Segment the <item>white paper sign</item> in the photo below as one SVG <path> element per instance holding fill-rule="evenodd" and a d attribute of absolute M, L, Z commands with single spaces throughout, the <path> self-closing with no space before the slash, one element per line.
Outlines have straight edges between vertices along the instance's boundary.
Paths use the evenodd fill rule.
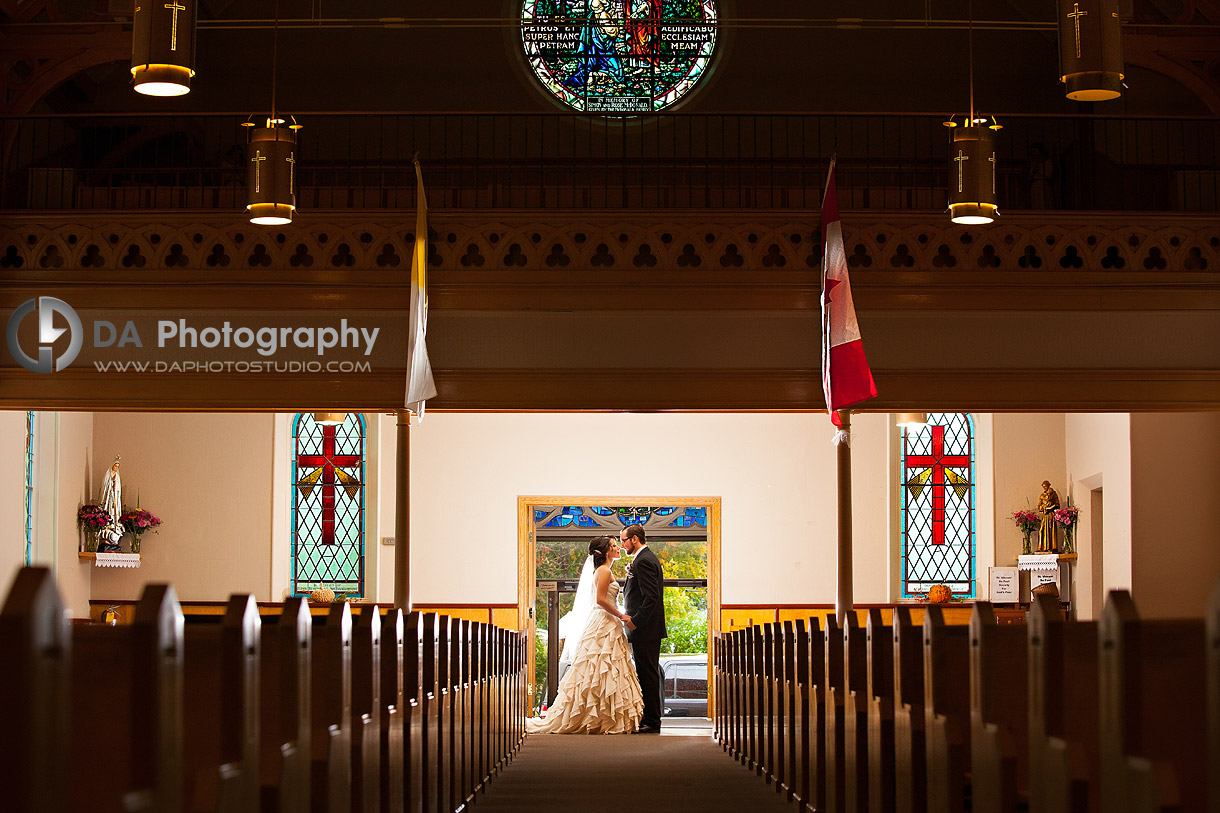
<path fill-rule="evenodd" d="M 1019 572 L 1017 567 L 990 567 L 990 602 L 995 603 L 1017 603 L 1019 599 Z"/>
<path fill-rule="evenodd" d="M 1030 587 L 1031 591 L 1041 585 L 1049 583 L 1055 585 L 1057 589 L 1061 589 L 1059 582 L 1059 578 L 1060 572 L 1058 567 L 1053 570 L 1035 570 L 1030 572 Z"/>

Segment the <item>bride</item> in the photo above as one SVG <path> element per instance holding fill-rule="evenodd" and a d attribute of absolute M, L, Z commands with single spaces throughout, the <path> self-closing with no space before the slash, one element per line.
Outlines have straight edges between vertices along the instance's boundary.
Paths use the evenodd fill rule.
<path fill-rule="evenodd" d="M 578 733 L 601 734 L 634 733 L 638 727 L 643 711 L 643 701 L 637 675 L 630 661 L 630 651 L 622 623 L 623 616 L 616 604 L 619 588 L 611 573 L 611 566 L 621 553 L 618 540 L 609 536 L 592 539 L 589 546 L 590 555 L 584 565 L 573 609 L 560 623 L 568 628 L 561 663 L 571 663 L 558 685 L 555 699 L 545 720 L 531 719 L 526 722 L 528 733 Z"/>

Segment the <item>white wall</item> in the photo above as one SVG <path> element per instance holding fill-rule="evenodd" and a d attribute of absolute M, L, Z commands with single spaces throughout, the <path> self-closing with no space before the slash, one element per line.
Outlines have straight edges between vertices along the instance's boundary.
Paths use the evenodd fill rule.
<path fill-rule="evenodd" d="M 1069 495 L 1081 511 L 1077 534 L 1077 617 L 1084 619 L 1097 617 L 1106 593 L 1112 589 L 1132 589 L 1132 497 L 1131 416 L 1126 413 L 1092 413 L 1065 415 L 1065 461 L 1069 486 L 1066 494 L 1059 492 L 1062 501 Z M 1104 543 L 1101 572 L 1097 571 L 1090 546 L 1093 519 L 1090 509 L 1090 491 L 1101 487 L 1104 498 Z"/>
<path fill-rule="evenodd" d="M 997 413 L 992 416 L 996 465 L 994 475 L 996 560 L 1000 566 L 1015 566 L 1017 557 L 1022 551 L 1023 537 L 1010 517 L 1014 511 L 1027 508 L 1036 510 L 1043 480 L 1049 480 L 1065 505 L 1069 492 L 1066 481 L 1065 436 L 1065 416 L 1061 413 Z"/>
<path fill-rule="evenodd" d="M 121 473 L 126 507 L 135 507 L 138 502 L 164 521 L 158 532 L 144 535 L 140 569 L 96 569 L 93 580 L 93 597 L 111 599 L 138 599 L 145 582 L 172 582 L 181 600 L 220 600 L 235 592 L 251 592 L 260 600 L 279 600 L 279 594 L 271 595 L 273 444 L 275 415 L 263 414 L 96 413 L 94 433 L 95 446 L 94 483 L 98 483 L 115 454 L 122 454 Z"/>
<path fill-rule="evenodd" d="M 94 562 L 78 558 L 82 535 L 76 522 L 79 506 L 95 495 L 93 468 L 93 413 L 60 413 L 38 413 L 36 433 L 36 499 L 39 503 L 35 513 L 36 537 L 34 564 L 50 566 L 55 572 L 65 608 L 75 617 L 88 617 Z"/>
<path fill-rule="evenodd" d="M 1132 518 L 1131 539 L 1132 561 L 1132 594 L 1142 617 L 1197 617 L 1203 614 L 1212 591 L 1220 578 L 1220 525 L 1215 516 L 1220 503 L 1220 412 L 1130 415 Z"/>
<path fill-rule="evenodd" d="M 25 488 L 26 412 L 0 411 L 0 592 L 0 604 L 16 572 L 24 563 L 25 537 L 25 515 L 24 494 Z"/>
<path fill-rule="evenodd" d="M 722 599 L 727 604 L 833 603 L 835 596 L 835 452 L 827 419 L 818 414 L 431 414 L 412 433 L 412 530 L 414 599 L 426 603 L 513 603 L 516 599 L 516 496 L 717 496 L 723 498 Z M 287 565 L 285 447 L 277 432 L 287 415 L 41 413 L 36 559 L 55 566 L 68 606 L 83 616 L 89 597 L 135 599 L 146 581 L 172 581 L 183 599 L 218 599 L 238 590 L 278 601 Z M 976 415 L 978 482 L 978 574 L 981 598 L 986 595 L 986 566 L 1011 560 L 1021 541 L 1006 515 L 1035 496 L 1036 485 L 1045 477 L 1082 508 L 1078 581 L 1081 615 L 1088 618 L 1090 590 L 1133 586 L 1131 416 L 1119 415 L 995 415 Z M 1207 509 L 1216 502 L 1215 439 L 1220 416 L 1212 415 L 1145 416 L 1135 443 L 1152 478 L 1140 486 L 1151 498 L 1135 506 L 1151 520 L 1136 547 L 1149 553 L 1136 570 L 1162 587 L 1184 566 L 1202 583 L 1217 577 Z M 854 415 L 853 457 L 855 601 L 887 602 L 897 595 L 896 542 L 892 529 L 896 452 L 890 415 Z M 121 452 L 127 503 L 136 498 L 167 521 L 160 534 L 145 537 L 145 565 L 138 571 L 97 570 L 77 560 L 76 508 L 95 494 L 105 464 Z M 370 414 L 368 548 L 370 598 L 388 602 L 393 595 L 393 549 L 377 543 L 393 533 L 394 418 Z M 20 557 L 22 414 L 0 413 L 0 475 L 2 517 L 15 543 L 5 570 L 10 573 Z M 1102 572 L 1095 575 L 1086 550 L 1090 524 L 1088 490 L 1100 484 L 1105 492 L 1105 552 Z M 1190 520 L 1186 529 L 1158 524 L 1158 504 L 1165 500 L 1199 509 L 1176 514 Z M 1192 483 L 1184 492 L 1177 480 L 1188 457 Z M 1204 542 L 1184 547 L 1187 537 Z"/>
<path fill-rule="evenodd" d="M 413 599 L 418 603 L 516 602 L 516 512 L 518 495 L 675 497 L 715 496 L 723 499 L 722 552 L 723 602 L 768 604 L 833 603 L 835 596 L 836 505 L 834 432 L 824 414 L 430 414 L 411 432 L 412 472 L 411 526 Z M 887 602 L 889 565 L 886 452 L 889 415 L 864 415 L 854 417 L 853 474 L 856 602 Z M 382 551 L 383 585 L 392 585 L 392 551 Z M 382 450 L 393 448 L 389 430 Z"/>

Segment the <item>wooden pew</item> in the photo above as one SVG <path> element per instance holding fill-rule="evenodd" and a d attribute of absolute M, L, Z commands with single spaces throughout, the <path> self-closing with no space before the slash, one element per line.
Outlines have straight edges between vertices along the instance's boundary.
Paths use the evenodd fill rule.
<path fill-rule="evenodd" d="M 326 616 L 319 616 L 315 622 L 311 669 L 311 808 L 316 813 L 347 813 L 351 807 L 352 764 L 351 759 L 352 739 L 351 690 L 353 628 L 350 606 L 346 601 L 333 605 Z"/>
<path fill-rule="evenodd" d="M 425 718 L 428 690 L 425 676 L 427 672 L 427 653 L 431 651 L 425 644 L 425 616 L 418 612 L 412 612 L 406 617 L 404 643 L 404 668 L 403 672 L 405 713 L 404 722 L 406 752 L 404 758 L 405 770 L 404 783 L 406 787 L 405 802 L 406 813 L 425 813 L 429 812 L 427 787 L 431 773 L 429 769 L 428 727 Z"/>
<path fill-rule="evenodd" d="M 486 624 L 483 628 L 480 649 L 481 670 L 483 674 L 483 686 L 481 696 L 482 710 L 481 714 L 480 759 L 480 768 L 481 784 L 485 792 L 492 775 L 492 741 L 493 733 L 492 718 L 494 706 L 493 689 L 493 644 L 496 628 Z"/>
<path fill-rule="evenodd" d="M 446 673 L 449 690 L 449 708 L 447 745 L 449 760 L 448 782 L 449 792 L 448 811 L 455 811 L 464 803 L 465 791 L 462 785 L 464 740 L 463 736 L 465 691 L 462 672 L 464 657 L 463 623 L 461 618 L 448 618 L 449 655 Z"/>
<path fill-rule="evenodd" d="M 778 745 L 777 728 L 779 717 L 777 709 L 776 669 L 774 623 L 760 625 L 761 649 L 761 712 L 760 727 L 762 774 L 768 784 L 778 781 L 777 752 Z"/>
<path fill-rule="evenodd" d="M 824 759 L 825 763 L 825 809 L 831 813 L 843 813 L 846 809 L 844 805 L 845 796 L 844 775 L 845 752 L 844 735 L 844 706 L 845 696 L 843 658 L 843 632 L 833 614 L 825 616 L 825 630 L 823 642 L 824 670 L 823 674 L 825 711 Z"/>
<path fill-rule="evenodd" d="M 1124 809 L 1135 813 L 1169 810 L 1203 813 L 1207 806 L 1208 775 L 1217 768 L 1207 765 L 1205 658 L 1204 647 L 1206 636 L 1203 619 L 1173 620 L 1141 619 L 1127 591 L 1111 591 L 1101 618 L 1099 652 L 1101 809 L 1105 811 Z"/>
<path fill-rule="evenodd" d="M 307 601 L 296 596 L 285 601 L 281 615 L 270 615 L 263 618 L 260 630 L 259 730 L 260 740 L 259 761 L 260 806 L 263 810 L 284 813 L 307 813 L 311 806 L 310 767 L 311 747 L 311 707 L 312 621 Z"/>
<path fill-rule="evenodd" d="M 379 790 L 380 810 L 384 813 L 403 813 L 405 801 L 405 753 L 404 725 L 405 697 L 405 626 L 402 610 L 392 607 L 381 616 L 380 690 L 381 695 L 378 751 L 381 765 Z"/>
<path fill-rule="evenodd" d="M 732 700 L 730 726 L 730 753 L 739 763 L 746 764 L 747 760 L 746 752 L 747 730 L 746 707 L 746 687 L 745 666 L 746 634 L 744 630 L 737 630 L 730 634 L 730 689 Z"/>
<path fill-rule="evenodd" d="M 807 698 L 806 723 L 804 732 L 805 752 L 804 785 L 806 790 L 805 809 L 819 813 L 826 810 L 826 714 L 827 700 L 825 654 L 825 640 L 827 633 L 817 618 L 809 618 L 808 631 L 802 642 L 804 649 L 800 656 L 806 667 L 807 684 L 806 692 Z"/>
<path fill-rule="evenodd" d="M 438 715 L 436 749 L 437 758 L 436 789 L 436 813 L 453 813 L 452 799 L 451 768 L 453 759 L 452 748 L 452 710 L 453 694 L 451 682 L 451 653 L 450 618 L 442 615 L 437 618 L 436 667 L 437 684 L 436 711 Z"/>
<path fill-rule="evenodd" d="M 1206 613 L 1207 655 L 1207 713 L 1208 745 L 1207 752 L 1208 764 L 1212 766 L 1220 765 L 1220 580 L 1212 592 Z M 1208 813 L 1220 813 L 1220 771 L 1212 769 L 1209 773 L 1209 804 Z"/>
<path fill-rule="evenodd" d="M 869 695 L 868 688 L 867 630 L 860 625 L 858 615 L 851 611 L 846 617 L 842 641 L 844 703 L 843 708 L 844 747 L 843 778 L 843 809 L 851 811 L 868 809 L 868 767 L 869 763 L 868 718 Z"/>
<path fill-rule="evenodd" d="M 922 813 L 927 810 L 927 776 L 924 701 L 924 649 L 922 628 L 913 625 L 908 607 L 899 606 L 894 609 L 893 631 L 895 750 L 894 790 L 896 810 L 900 813 Z"/>
<path fill-rule="evenodd" d="M 998 625 L 990 602 L 975 602 L 970 624 L 970 721 L 972 810 L 978 813 L 1016 813 L 1019 802 L 1022 810 L 1027 809 L 1029 780 L 1027 631 L 1018 625 Z"/>
<path fill-rule="evenodd" d="M 485 790 L 485 741 L 486 731 L 485 714 L 486 664 L 485 643 L 487 631 L 487 625 L 481 622 L 474 622 L 471 629 L 472 718 L 471 783 L 471 802 Z"/>
<path fill-rule="evenodd" d="M 7 691 L 0 695 L 0 714 L 6 722 L 7 735 L 18 747 L 11 748 L 0 763 L 0 784 L 4 789 L 7 804 L 19 811 L 58 813 L 68 810 L 68 763 L 66 757 L 69 741 L 69 683 L 72 651 L 69 627 L 53 575 L 49 569 L 28 567 L 18 571 L 0 613 L 0 652 L 5 652 Z M 103 736 L 94 746 L 114 741 Z M 88 757 L 96 761 L 105 755 L 95 752 Z"/>
<path fill-rule="evenodd" d="M 81 625 L 72 628 L 70 684 L 70 749 L 55 756 L 67 762 L 70 809 L 103 813 L 123 811 L 162 811 L 176 813 L 182 809 L 183 723 L 183 617 L 173 588 L 167 585 L 147 585 L 129 627 Z"/>
<path fill-rule="evenodd" d="M 867 724 L 868 728 L 867 765 L 867 810 L 871 813 L 889 813 L 894 810 L 895 735 L 894 724 L 894 646 L 892 629 L 885 624 L 880 608 L 871 608 L 868 614 L 866 629 Z"/>
<path fill-rule="evenodd" d="M 441 733 L 440 690 L 438 671 L 439 658 L 438 654 L 440 621 L 436 613 L 423 613 L 421 617 L 421 639 L 422 643 L 421 668 L 421 692 L 420 715 L 423 727 L 422 760 L 420 777 L 422 788 L 424 810 L 434 813 L 440 808 L 439 783 L 441 769 L 440 740 Z"/>
<path fill-rule="evenodd" d="M 967 776 L 970 754 L 969 630 L 967 626 L 950 626 L 946 624 L 940 606 L 930 604 L 925 615 L 923 627 L 924 655 L 924 705 L 926 744 L 928 810 L 932 813 L 957 813 L 964 810 L 967 788 Z"/>
<path fill-rule="evenodd" d="M 725 750 L 726 746 L 722 721 L 723 716 L 725 692 L 722 683 L 722 660 L 724 652 L 724 637 L 721 631 L 713 630 L 711 634 L 711 647 L 710 654 L 712 669 L 712 686 L 711 690 L 718 699 L 712 717 L 713 739 Z"/>
<path fill-rule="evenodd" d="M 809 730 L 809 673 L 808 638 L 804 619 L 791 622 L 791 659 L 793 688 L 792 741 L 793 750 L 790 798 L 797 806 L 798 810 L 803 810 L 808 794 L 807 774 L 808 770 Z"/>
<path fill-rule="evenodd" d="M 1036 596 L 1029 612 L 1027 627 L 1028 651 L 1030 808 L 1045 813 L 1099 813 L 1098 706 L 1098 624 L 1091 621 L 1066 622 L 1056 596 Z"/>
<path fill-rule="evenodd" d="M 473 801 L 477 781 L 474 776 L 475 724 L 474 718 L 476 703 L 475 696 L 476 679 L 473 666 L 474 658 L 473 637 L 475 633 L 475 624 L 468 620 L 462 620 L 462 715 L 463 719 L 462 732 L 462 756 L 461 785 L 462 791 L 460 805 L 467 805 Z"/>
<path fill-rule="evenodd" d="M 781 780 L 776 787 L 790 800 L 796 796 L 798 739 L 797 735 L 799 692 L 796 679 L 796 647 L 794 625 L 790 620 L 777 624 L 779 639 L 778 665 L 782 695 L 780 734 L 782 746 L 780 760 Z"/>
<path fill-rule="evenodd" d="M 514 643 L 514 658 L 513 662 L 515 689 L 514 701 L 510 711 L 510 718 L 513 724 L 513 734 L 514 740 L 513 757 L 518 753 L 524 740 L 524 715 L 527 703 L 527 688 L 524 668 L 531 652 L 527 638 L 521 631 L 513 631 L 511 635 Z"/>
<path fill-rule="evenodd" d="M 351 657 L 351 773 L 351 810 L 355 813 L 377 813 L 381 807 L 381 725 L 383 709 L 381 679 L 381 616 L 374 607 L 353 618 Z"/>
<path fill-rule="evenodd" d="M 765 690 L 763 671 L 763 644 L 762 627 L 752 626 L 747 629 L 747 667 L 748 697 L 747 716 L 750 726 L 748 746 L 748 759 L 747 766 L 760 776 L 764 774 L 766 741 L 764 720 L 766 711 Z"/>
<path fill-rule="evenodd" d="M 490 699 L 489 720 L 489 757 L 488 772 L 489 780 L 499 774 L 502 767 L 504 750 L 503 715 L 504 704 L 503 691 L 503 679 L 505 643 L 504 630 L 497 628 L 492 630 L 489 646 L 489 672 L 490 676 L 489 695 Z"/>
<path fill-rule="evenodd" d="M 255 599 L 249 594 L 231 596 L 224 616 L 196 616 L 189 620 L 184 629 L 184 738 L 183 809 L 191 811 L 239 811 L 254 813 L 258 810 L 259 786 L 259 649 L 261 624 Z"/>

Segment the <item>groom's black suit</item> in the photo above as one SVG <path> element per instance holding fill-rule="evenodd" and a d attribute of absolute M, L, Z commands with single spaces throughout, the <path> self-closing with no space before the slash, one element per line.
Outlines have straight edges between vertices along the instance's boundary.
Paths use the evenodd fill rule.
<path fill-rule="evenodd" d="M 663 573 L 659 560 L 649 547 L 645 547 L 635 556 L 623 593 L 626 614 L 630 616 L 635 629 L 627 631 L 643 696 L 644 708 L 641 726 L 660 728 L 661 709 L 659 657 L 661 640 L 667 637 L 663 599 Z"/>

